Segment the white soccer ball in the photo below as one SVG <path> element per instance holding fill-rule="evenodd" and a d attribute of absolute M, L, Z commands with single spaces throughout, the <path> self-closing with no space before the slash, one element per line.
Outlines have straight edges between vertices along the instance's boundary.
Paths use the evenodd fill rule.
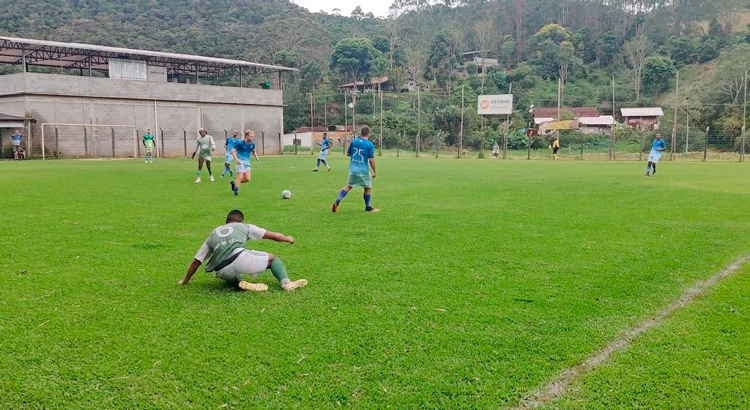
<path fill-rule="evenodd" d="M 283 199 L 290 199 L 291 197 L 291 191 L 287 190 L 283 190 L 281 195 Z"/>

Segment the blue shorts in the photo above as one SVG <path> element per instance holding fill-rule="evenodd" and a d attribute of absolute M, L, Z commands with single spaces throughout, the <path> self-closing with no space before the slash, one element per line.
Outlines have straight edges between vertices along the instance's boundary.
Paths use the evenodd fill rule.
<path fill-rule="evenodd" d="M 249 161 L 243 161 L 241 160 L 239 165 L 236 166 L 236 172 L 238 173 L 251 171 L 249 170 L 251 169 Z"/>
<path fill-rule="evenodd" d="M 365 188 L 371 188 L 372 182 L 372 178 L 369 174 L 365 175 L 353 174 L 349 174 L 347 184 L 347 186 L 354 187 L 359 186 Z"/>

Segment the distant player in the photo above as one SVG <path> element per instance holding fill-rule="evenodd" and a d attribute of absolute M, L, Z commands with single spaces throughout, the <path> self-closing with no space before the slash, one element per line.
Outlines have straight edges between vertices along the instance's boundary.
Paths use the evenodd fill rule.
<path fill-rule="evenodd" d="M 146 135 L 143 136 L 142 141 L 146 151 L 145 163 L 153 163 L 152 154 L 153 149 L 155 144 L 153 135 L 151 135 L 151 129 L 148 129 Z"/>
<path fill-rule="evenodd" d="M 492 154 L 493 158 L 498 158 L 499 154 L 500 148 L 497 142 L 494 142 L 493 146 L 492 147 Z"/>
<path fill-rule="evenodd" d="M 222 279 L 242 290 L 249 291 L 264 291 L 268 289 L 268 285 L 261 283 L 251 283 L 244 280 L 243 275 L 257 276 L 269 268 L 274 276 L 278 279 L 282 288 L 286 291 L 291 291 L 307 285 L 307 280 L 301 279 L 293 282 L 288 278 L 285 266 L 281 260 L 269 253 L 245 249 L 245 243 L 249 240 L 257 240 L 268 239 L 279 242 L 295 243 L 294 238 L 280 233 L 268 231 L 253 225 L 243 223 L 244 219 L 243 213 L 238 210 L 233 210 L 227 215 L 226 224 L 214 229 L 198 251 L 189 267 L 185 276 L 178 284 L 185 286 L 203 262 L 207 259 L 206 272 L 214 272 L 215 277 Z"/>
<path fill-rule="evenodd" d="M 559 160 L 558 154 L 557 154 L 560 148 L 560 144 L 559 135 L 555 135 L 554 139 L 551 146 L 552 147 L 553 155 L 553 159 L 555 160 Z"/>
<path fill-rule="evenodd" d="M 649 178 L 652 167 L 654 177 L 656 173 L 656 166 L 658 162 L 662 157 L 663 153 L 666 149 L 666 143 L 662 139 L 661 134 L 656 134 L 649 156 L 648 161 L 647 168 L 645 176 Z"/>
<path fill-rule="evenodd" d="M 254 133 L 252 130 L 247 130 L 243 140 L 238 141 L 235 143 L 231 152 L 236 163 L 236 167 L 237 177 L 235 181 L 231 181 L 231 187 L 235 196 L 238 196 L 240 185 L 243 183 L 249 182 L 251 178 L 250 155 L 252 154 L 259 163 L 261 163 L 255 150 Z"/>
<path fill-rule="evenodd" d="M 199 136 L 196 140 L 196 148 L 191 157 L 191 160 L 195 158 L 196 153 L 199 153 L 197 178 L 194 183 L 201 183 L 201 175 L 204 162 L 205 162 L 210 177 L 210 181 L 214 181 L 211 166 L 211 151 L 215 151 L 215 142 L 212 136 L 208 135 L 205 129 L 201 128 L 199 131 Z"/>
<path fill-rule="evenodd" d="M 368 140 L 370 129 L 366 126 L 361 129 L 361 136 L 352 141 L 346 153 L 350 158 L 349 174 L 347 184 L 340 192 L 332 207 L 332 212 L 337 212 L 340 202 L 354 186 L 360 186 L 364 188 L 364 194 L 365 210 L 368 212 L 379 212 L 379 209 L 371 207 L 371 191 L 372 179 L 376 177 L 376 167 L 374 157 L 374 145 Z M 372 170 L 372 176 L 369 172 L 368 163 Z"/>
<path fill-rule="evenodd" d="M 327 164 L 326 159 L 330 149 L 332 146 L 332 141 L 328 138 L 327 133 L 323 133 L 323 140 L 321 144 L 321 150 L 318 157 L 316 168 L 312 171 L 318 172 L 321 163 L 326 167 L 328 171 L 331 171 L 331 167 Z"/>
<path fill-rule="evenodd" d="M 11 135 L 11 139 L 13 148 L 14 160 L 18 160 L 21 151 L 21 147 L 22 135 L 21 135 L 19 130 L 15 130 L 14 134 Z"/>
<path fill-rule="evenodd" d="M 237 130 L 234 130 L 232 137 L 227 138 L 224 145 L 225 147 L 224 169 L 221 175 L 222 179 L 226 173 L 229 173 L 231 178 L 234 175 L 231 169 L 231 164 L 233 161 L 233 157 L 231 153 L 235 143 L 239 141 L 238 136 L 239 134 Z"/>

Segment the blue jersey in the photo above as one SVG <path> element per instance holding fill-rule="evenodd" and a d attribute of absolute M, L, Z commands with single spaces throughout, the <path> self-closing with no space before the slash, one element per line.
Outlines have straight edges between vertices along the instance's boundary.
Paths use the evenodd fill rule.
<path fill-rule="evenodd" d="M 349 173 L 357 175 L 369 175 L 369 159 L 374 158 L 374 145 L 368 140 L 361 138 L 356 138 L 351 143 L 348 149 L 348 154 L 350 157 Z"/>
<path fill-rule="evenodd" d="M 232 137 L 229 138 L 228 137 L 225 143 L 226 152 L 229 153 L 231 153 L 231 151 L 236 143 L 240 141 Z"/>
<path fill-rule="evenodd" d="M 321 149 L 323 151 L 325 151 L 331 148 L 332 147 L 331 140 L 326 138 L 322 140 Z"/>
<path fill-rule="evenodd" d="M 666 149 L 666 142 L 662 139 L 655 139 L 653 143 L 651 151 L 652 153 L 656 152 L 661 153 L 662 151 L 656 149 Z"/>
<path fill-rule="evenodd" d="M 243 161 L 249 162 L 251 153 L 255 150 L 255 143 L 253 142 L 248 143 L 244 140 L 240 140 L 235 143 L 233 147 L 237 151 L 237 155 L 240 160 Z"/>
<path fill-rule="evenodd" d="M 18 134 L 13 134 L 11 137 L 13 146 L 14 145 L 20 145 L 21 143 L 22 136 Z"/>

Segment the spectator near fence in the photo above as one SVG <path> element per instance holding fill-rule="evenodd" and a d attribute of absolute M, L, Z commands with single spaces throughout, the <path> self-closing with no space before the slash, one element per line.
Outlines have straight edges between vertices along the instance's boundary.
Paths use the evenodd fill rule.
<path fill-rule="evenodd" d="M 15 130 L 14 134 L 11 137 L 13 148 L 14 160 L 18 160 L 19 155 L 21 151 L 21 147 L 22 135 L 21 135 L 19 130 Z"/>

